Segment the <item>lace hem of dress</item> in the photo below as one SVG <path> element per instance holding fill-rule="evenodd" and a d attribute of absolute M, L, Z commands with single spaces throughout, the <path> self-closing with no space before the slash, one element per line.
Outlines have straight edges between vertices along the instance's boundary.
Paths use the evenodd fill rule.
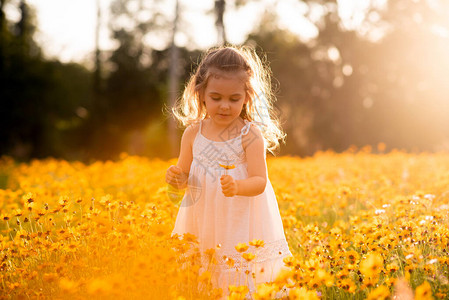
<path fill-rule="evenodd" d="M 248 269 L 251 265 L 258 264 L 274 260 L 283 258 L 287 256 L 292 256 L 285 238 L 265 244 L 263 247 L 248 246 L 250 247 L 242 253 L 237 252 L 235 249 L 230 250 L 226 249 L 226 250 L 219 249 L 212 255 L 203 254 L 201 257 L 201 261 L 202 265 L 212 264 L 217 266 L 221 269 Z M 243 253 L 252 253 L 256 257 L 249 262 L 243 258 Z"/>
<path fill-rule="evenodd" d="M 195 261 L 204 267 L 211 266 L 216 266 L 222 269 L 234 270 L 237 269 L 251 269 L 250 266 L 271 261 L 289 256 L 293 256 L 289 249 L 286 239 L 281 239 L 266 244 L 262 247 L 249 246 L 249 247 L 245 252 L 241 253 L 238 252 L 234 249 L 228 250 L 220 249 L 212 251 L 207 250 L 202 253 L 199 251 L 198 244 L 189 241 L 191 248 L 189 249 L 178 258 L 179 262 L 183 261 L 187 258 L 193 256 Z M 249 262 L 244 259 L 242 255 L 244 253 L 251 253 L 255 255 L 255 258 Z"/>

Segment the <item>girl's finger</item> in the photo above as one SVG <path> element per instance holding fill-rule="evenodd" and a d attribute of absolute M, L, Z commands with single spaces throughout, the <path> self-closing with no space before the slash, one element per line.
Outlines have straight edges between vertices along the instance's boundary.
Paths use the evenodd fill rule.
<path fill-rule="evenodd" d="M 168 179 L 171 183 L 175 183 L 180 182 L 179 176 L 175 174 L 171 174 L 173 173 L 167 175 L 167 181 Z"/>
<path fill-rule="evenodd" d="M 228 190 L 229 189 L 231 188 L 232 184 L 233 183 L 227 183 L 221 186 Z"/>
<path fill-rule="evenodd" d="M 223 175 L 221 178 L 222 185 L 224 183 L 229 183 L 231 180 L 230 176 L 228 175 Z"/>
<path fill-rule="evenodd" d="M 229 185 L 231 182 L 229 180 L 225 179 L 221 181 L 221 185 L 223 186 L 224 185 Z"/>
<path fill-rule="evenodd" d="M 168 172 L 166 175 L 166 181 L 171 181 L 172 177 L 172 175 Z"/>
<path fill-rule="evenodd" d="M 168 170 L 170 173 L 175 174 L 179 174 L 181 171 L 179 167 L 174 165 L 173 165 L 169 167 Z"/>

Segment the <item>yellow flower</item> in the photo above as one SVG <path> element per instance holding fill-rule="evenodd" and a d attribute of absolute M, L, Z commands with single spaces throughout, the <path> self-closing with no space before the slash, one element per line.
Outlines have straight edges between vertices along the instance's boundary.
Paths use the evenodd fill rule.
<path fill-rule="evenodd" d="M 289 299 L 296 300 L 319 300 L 319 298 L 316 292 L 317 291 L 312 291 L 308 290 L 304 287 L 300 287 L 299 289 L 298 287 L 291 290 L 290 289 L 289 295 Z"/>
<path fill-rule="evenodd" d="M 275 282 L 281 284 L 288 283 L 289 279 L 293 278 L 294 274 L 294 272 L 289 268 L 282 268 L 278 273 L 276 277 Z"/>
<path fill-rule="evenodd" d="M 78 286 L 79 285 L 75 282 L 66 278 L 61 278 L 59 282 L 59 286 L 62 292 L 63 291 L 65 293 L 74 293 L 76 290 Z"/>
<path fill-rule="evenodd" d="M 295 265 L 296 263 L 297 265 L 297 259 L 293 256 L 288 256 L 283 258 L 283 261 L 286 266 L 291 267 Z"/>
<path fill-rule="evenodd" d="M 257 248 L 262 247 L 264 247 L 265 244 L 263 240 L 259 240 L 255 239 L 253 241 L 249 242 L 249 245 L 254 246 Z"/>
<path fill-rule="evenodd" d="M 337 283 L 337 286 L 349 292 L 350 293 L 354 293 L 357 287 L 354 282 L 350 279 L 349 278 L 345 278 Z"/>
<path fill-rule="evenodd" d="M 54 273 L 46 273 L 44 274 L 43 275 L 43 280 L 49 283 L 55 282 L 57 280 L 58 276 L 58 274 Z"/>
<path fill-rule="evenodd" d="M 183 235 L 183 239 L 188 242 L 198 243 L 198 241 L 196 235 L 189 233 L 184 233 Z"/>
<path fill-rule="evenodd" d="M 27 238 L 28 234 L 28 232 L 22 229 L 23 230 L 19 230 L 16 235 L 16 237 L 20 238 L 24 239 L 22 238 Z"/>
<path fill-rule="evenodd" d="M 249 262 L 250 261 L 252 261 L 255 257 L 256 256 L 252 253 L 243 253 L 242 256 L 245 260 Z"/>
<path fill-rule="evenodd" d="M 361 263 L 360 265 L 360 269 L 361 273 L 367 277 L 377 277 L 380 272 L 383 266 L 383 259 L 381 255 L 379 253 L 375 252 L 371 252 Z"/>
<path fill-rule="evenodd" d="M 393 273 L 397 271 L 398 269 L 399 271 L 399 265 L 398 267 L 397 263 L 392 263 L 387 265 L 387 269 L 389 273 Z"/>
<path fill-rule="evenodd" d="M 96 295 L 101 295 L 109 293 L 112 289 L 112 287 L 111 283 L 104 279 L 92 279 L 87 286 L 87 291 L 89 294 Z"/>
<path fill-rule="evenodd" d="M 429 300 L 434 299 L 432 296 L 432 290 L 430 284 L 426 281 L 415 289 L 415 300 Z"/>
<path fill-rule="evenodd" d="M 248 287 L 244 285 L 239 286 L 229 285 L 228 290 L 229 288 L 230 293 L 228 299 L 236 300 L 237 299 L 244 299 L 246 294 L 248 293 Z"/>
<path fill-rule="evenodd" d="M 214 264 L 218 263 L 217 262 L 216 258 L 215 257 L 216 250 L 214 248 L 210 248 L 206 250 L 205 253 L 209 263 Z"/>
<path fill-rule="evenodd" d="M 33 207 L 35 203 L 33 202 L 26 202 L 25 205 L 26 209 L 30 211 L 32 211 Z"/>
<path fill-rule="evenodd" d="M 239 252 L 244 252 L 250 247 L 245 243 L 238 243 L 236 247 L 235 245 L 235 249 Z"/>
<path fill-rule="evenodd" d="M 219 164 L 219 166 L 227 170 L 232 169 L 236 168 L 235 167 L 235 165 L 229 165 Z"/>
<path fill-rule="evenodd" d="M 232 258 L 228 257 L 225 256 L 224 259 L 226 263 L 229 267 L 233 267 L 235 264 L 235 262 Z"/>
<path fill-rule="evenodd" d="M 211 273 L 208 271 L 203 272 L 199 277 L 198 280 L 201 282 L 208 283 L 210 281 L 211 277 Z"/>
<path fill-rule="evenodd" d="M 319 268 L 319 269 L 315 271 L 314 278 L 319 284 L 319 285 L 324 284 L 328 287 L 331 287 L 333 284 L 333 276 L 331 275 L 323 269 Z"/>
<path fill-rule="evenodd" d="M 356 251 L 352 250 L 345 253 L 345 254 L 347 258 L 348 258 L 351 263 L 352 263 L 356 262 L 359 258 L 359 254 Z"/>
<path fill-rule="evenodd" d="M 274 298 L 275 286 L 269 283 L 264 283 L 257 286 L 257 290 L 255 294 L 254 295 L 256 300 L 270 300 Z"/>
<path fill-rule="evenodd" d="M 368 295 L 367 300 L 384 300 L 389 298 L 390 294 L 388 287 L 381 285 L 375 289 Z"/>
<path fill-rule="evenodd" d="M 28 194 L 27 192 L 27 194 L 23 196 L 23 199 L 25 203 L 33 203 L 34 201 L 34 196 L 33 194 L 29 192 Z"/>

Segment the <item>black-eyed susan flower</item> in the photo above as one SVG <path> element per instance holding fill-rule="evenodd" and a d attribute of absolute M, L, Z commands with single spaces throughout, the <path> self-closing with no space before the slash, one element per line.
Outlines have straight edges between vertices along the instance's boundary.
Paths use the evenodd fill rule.
<path fill-rule="evenodd" d="M 381 255 L 376 252 L 372 252 L 361 262 L 360 266 L 360 270 L 362 274 L 368 277 L 377 277 L 383 267 L 383 259 Z"/>
<path fill-rule="evenodd" d="M 395 262 L 390 264 L 389 263 L 386 267 L 386 269 L 389 273 L 393 273 L 399 270 L 399 265 Z"/>
<path fill-rule="evenodd" d="M 288 256 L 284 258 L 283 257 L 283 261 L 285 265 L 289 267 L 293 267 L 296 263 L 297 261 L 294 256 Z"/>
<path fill-rule="evenodd" d="M 359 254 L 355 251 L 354 250 L 350 250 L 350 251 L 345 252 L 345 255 L 351 264 L 354 264 L 357 260 L 358 262 L 359 256 Z"/>
<path fill-rule="evenodd" d="M 354 282 L 354 281 L 349 278 L 346 278 L 337 282 L 337 286 L 350 293 L 354 293 L 356 291 L 357 287 L 357 286 Z"/>
<path fill-rule="evenodd" d="M 416 288 L 415 293 L 415 300 L 429 300 L 433 299 L 431 286 L 430 286 L 429 282 L 425 281 L 422 284 Z"/>
<path fill-rule="evenodd" d="M 198 243 L 198 239 L 196 235 L 189 233 L 184 233 L 183 235 L 183 239 L 188 242 Z"/>

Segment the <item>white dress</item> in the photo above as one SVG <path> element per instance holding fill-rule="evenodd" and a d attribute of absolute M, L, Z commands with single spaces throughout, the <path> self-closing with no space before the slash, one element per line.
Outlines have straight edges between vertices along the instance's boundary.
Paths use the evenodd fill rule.
<path fill-rule="evenodd" d="M 285 236 L 279 210 L 274 191 L 268 179 L 264 193 L 252 197 L 244 196 L 225 197 L 222 192 L 220 178 L 226 172 L 236 180 L 248 178 L 246 157 L 242 145 L 242 136 L 248 134 L 252 122 L 245 121 L 245 125 L 237 137 L 219 142 L 209 140 L 201 134 L 201 123 L 193 144 L 193 159 L 190 170 L 187 189 L 180 206 L 172 234 L 181 235 L 188 232 L 195 235 L 198 239 L 201 253 L 210 248 L 216 249 L 216 257 L 217 263 L 212 271 L 212 285 L 223 289 L 223 295 L 228 295 L 228 285 L 247 285 L 251 294 L 255 291 L 258 284 L 273 281 L 276 277 L 278 271 L 284 267 L 283 258 L 291 255 Z M 244 253 L 253 253 L 255 257 L 249 264 L 235 248 L 238 243 L 248 243 L 256 239 L 264 241 L 265 245 L 261 247 L 250 246 Z M 207 266 L 207 257 L 203 254 L 202 261 L 202 269 L 211 271 L 210 266 Z M 226 170 L 218 164 L 227 165 L 234 165 L 235 168 Z M 234 266 L 229 266 L 229 257 L 236 262 Z"/>

